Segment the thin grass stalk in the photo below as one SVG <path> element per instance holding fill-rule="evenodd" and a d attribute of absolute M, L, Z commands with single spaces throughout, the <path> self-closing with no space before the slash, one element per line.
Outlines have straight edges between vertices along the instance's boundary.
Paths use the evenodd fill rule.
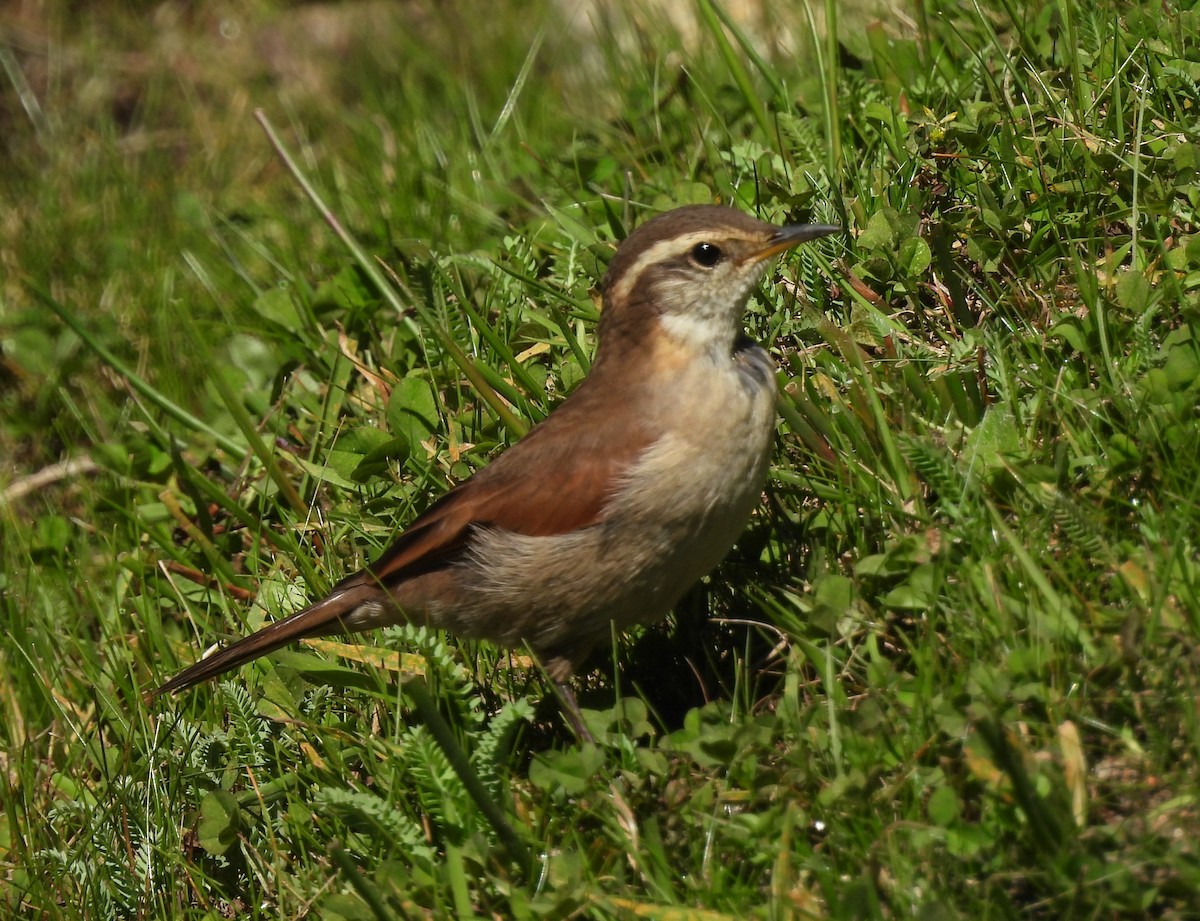
<path fill-rule="evenodd" d="M 37 299 L 51 310 L 79 336 L 84 345 L 99 357 L 136 391 L 164 413 L 192 430 L 212 437 L 219 447 L 233 457 L 243 457 L 246 452 L 246 447 L 212 428 L 206 423 L 189 413 L 141 378 L 127 365 L 98 341 L 69 308 L 61 304 L 46 291 L 35 283 L 26 281 L 25 286 Z"/>
<path fill-rule="evenodd" d="M 397 316 L 419 335 L 419 327 L 412 319 L 394 287 L 388 283 L 375 263 L 344 228 L 300 169 L 274 130 L 263 110 L 257 109 L 255 115 L 279 157 L 328 225 L 347 248 L 357 264 L 380 294 L 393 309 Z M 513 413 L 505 402 L 487 382 L 446 330 L 436 323 L 430 311 L 418 300 L 409 296 L 409 305 L 481 397 L 505 425 L 518 436 L 524 434 L 528 426 Z"/>
<path fill-rule="evenodd" d="M 711 35 L 732 78 L 760 129 L 766 137 L 772 136 L 771 123 L 759 94 L 755 89 L 749 75 L 728 38 L 721 24 L 721 18 L 717 13 L 715 0 L 699 0 L 698 7 L 705 26 Z"/>

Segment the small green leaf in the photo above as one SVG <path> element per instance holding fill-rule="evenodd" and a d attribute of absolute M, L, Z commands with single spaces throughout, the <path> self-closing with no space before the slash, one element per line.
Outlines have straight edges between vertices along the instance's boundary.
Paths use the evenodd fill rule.
<path fill-rule="evenodd" d="M 1120 274 L 1116 286 L 1116 297 L 1119 304 L 1130 313 L 1137 314 L 1143 313 L 1148 306 L 1152 289 L 1150 282 L 1142 273 L 1130 270 Z"/>
<path fill-rule="evenodd" d="M 896 117 L 895 110 L 891 107 L 879 102 L 866 102 L 863 106 L 861 116 L 866 119 L 872 119 L 883 122 L 887 124 L 892 124 Z"/>
<path fill-rule="evenodd" d="M 378 691 L 379 683 L 373 674 L 367 671 L 347 667 L 330 660 L 307 653 L 288 650 L 279 650 L 270 655 L 277 665 L 294 670 L 310 683 L 330 686 L 336 688 L 354 688 L 367 691 Z"/>
<path fill-rule="evenodd" d="M 337 450 L 347 453 L 364 456 L 392 440 L 387 433 L 373 425 L 368 424 L 356 427 L 341 434 L 336 443 Z"/>
<path fill-rule="evenodd" d="M 1167 353 L 1167 359 L 1163 367 L 1168 385 L 1172 391 L 1179 392 L 1190 388 L 1200 377 L 1200 351 L 1194 343 L 1186 339 L 1174 343 Z"/>
<path fill-rule="evenodd" d="M 986 411 L 980 424 L 971 432 L 966 441 L 964 456 L 973 469 L 991 470 L 1004 465 L 1003 455 L 1016 452 L 1020 447 L 1020 437 L 1010 410 L 1002 404 L 994 404 Z"/>
<path fill-rule="evenodd" d="M 880 553 L 866 556 L 860 559 L 854 566 L 854 571 L 857 576 L 862 577 L 885 576 L 889 574 L 887 566 L 888 558 L 886 554 Z"/>
<path fill-rule="evenodd" d="M 338 474 L 345 481 L 362 482 L 375 470 L 368 470 L 364 473 L 360 473 L 370 458 L 378 458 L 377 452 L 381 452 L 386 457 L 389 453 L 389 446 L 394 446 L 399 439 L 390 437 L 387 433 L 372 425 L 363 425 L 343 433 L 338 439 L 336 444 L 327 454 L 325 458 L 326 465 Z M 395 447 L 393 454 L 399 454 L 405 451 L 406 443 Z"/>
<path fill-rule="evenodd" d="M 714 194 L 708 186 L 699 182 L 684 181 L 676 184 L 674 188 L 673 202 L 680 204 L 711 204 L 714 200 Z"/>
<path fill-rule="evenodd" d="M 386 474 L 390 461 L 403 461 L 410 453 L 410 446 L 404 438 L 392 438 L 372 449 L 363 456 L 361 461 L 350 474 L 356 482 L 365 482 L 372 477 Z"/>
<path fill-rule="evenodd" d="M 1191 169 L 1193 170 L 1200 166 L 1200 149 L 1194 143 L 1180 143 L 1171 149 L 1167 156 L 1174 161 L 1177 170 Z"/>
<path fill-rule="evenodd" d="M 569 796 L 576 796 L 586 791 L 593 778 L 604 762 L 604 753 L 595 745 L 585 745 L 579 748 L 563 751 L 549 752 L 535 756 L 529 768 L 529 780 L 536 786 L 544 790 L 562 792 Z"/>
<path fill-rule="evenodd" d="M 957 820 L 962 810 L 957 796 L 952 788 L 948 786 L 942 786 L 935 790 L 931 795 L 927 803 L 927 811 L 930 821 L 937 825 L 944 827 L 948 826 Z"/>
<path fill-rule="evenodd" d="M 101 442 L 93 445 L 90 453 L 93 460 L 100 466 L 117 474 L 128 476 L 133 468 L 131 461 L 131 452 L 126 446 L 118 442 Z"/>
<path fill-rule="evenodd" d="M 230 367 L 235 368 L 245 377 L 245 383 L 238 383 L 242 390 L 245 399 L 245 388 L 264 389 L 278 370 L 279 354 L 277 350 L 264 343 L 259 337 L 243 334 L 236 334 L 228 337 L 225 344 L 226 356 Z"/>
<path fill-rule="evenodd" d="M 1109 455 L 1115 464 L 1130 464 L 1140 462 L 1142 457 L 1141 451 L 1137 443 L 1127 435 L 1118 432 L 1111 435 L 1109 443 Z"/>
<path fill-rule="evenodd" d="M 898 258 L 899 266 L 906 277 L 912 278 L 922 275 L 929 267 L 932 259 L 930 249 L 923 239 L 916 237 L 908 239 L 901 245 Z"/>
<path fill-rule="evenodd" d="M 320 902 L 320 916 L 327 921 L 377 921 L 377 916 L 366 902 L 355 893 L 334 893 Z"/>
<path fill-rule="evenodd" d="M 42 552 L 61 553 L 66 550 L 71 536 L 71 525 L 65 517 L 54 514 L 38 517 L 36 528 L 35 548 Z"/>
<path fill-rule="evenodd" d="M 197 835 L 200 845 L 212 856 L 223 856 L 236 841 L 240 823 L 239 808 L 235 797 L 227 791 L 219 789 L 210 792 L 201 800 L 200 818 L 197 830 Z"/>
<path fill-rule="evenodd" d="M 1081 329 L 1080 321 L 1073 317 L 1055 324 L 1049 332 L 1050 337 L 1061 338 L 1075 353 L 1086 354 L 1088 350 L 1088 346 L 1086 333 Z"/>
<path fill-rule="evenodd" d="M 369 283 L 354 265 L 346 265 L 337 275 L 321 284 L 316 291 L 313 298 L 313 308 L 318 311 L 325 311 L 333 309 L 340 309 L 352 313 L 356 313 L 375 300 L 369 287 Z"/>
<path fill-rule="evenodd" d="M 618 699 L 616 706 L 613 708 L 614 722 L 624 734 L 630 737 L 651 736 L 654 732 L 654 727 L 649 721 L 647 708 L 644 701 L 637 697 L 628 696 Z"/>
<path fill-rule="evenodd" d="M 358 485 L 350 478 L 361 459 L 358 455 L 340 455 L 335 451 L 330 451 L 326 459 L 329 463 L 323 464 L 311 462 L 302 457 L 293 457 L 292 462 L 298 465 L 310 476 L 321 482 L 351 490 L 356 489 Z"/>
<path fill-rule="evenodd" d="M 866 228 L 857 240 L 857 245 L 860 250 L 891 250 L 896 240 L 896 232 L 893 226 L 892 219 L 896 214 L 889 209 L 883 209 L 871 215 Z"/>
<path fill-rule="evenodd" d="M 436 401 L 432 386 L 427 379 L 415 376 L 402 378 L 393 389 L 389 399 L 386 412 L 390 431 L 394 436 L 404 439 L 411 451 L 437 429 L 439 419 Z"/>
<path fill-rule="evenodd" d="M 297 330 L 302 326 L 302 320 L 291 293 L 286 287 L 274 286 L 261 292 L 252 304 L 252 308 L 263 318 L 286 329 Z"/>
<path fill-rule="evenodd" d="M 919 611 L 928 610 L 936 599 L 938 586 L 936 567 L 932 564 L 923 564 L 916 567 L 905 580 L 890 591 L 881 599 L 881 603 L 890 609 Z"/>
<path fill-rule="evenodd" d="M 818 577 L 813 586 L 812 595 L 815 601 L 819 604 L 827 606 L 839 612 L 844 612 L 852 607 L 854 594 L 854 582 L 850 579 L 835 572 Z"/>

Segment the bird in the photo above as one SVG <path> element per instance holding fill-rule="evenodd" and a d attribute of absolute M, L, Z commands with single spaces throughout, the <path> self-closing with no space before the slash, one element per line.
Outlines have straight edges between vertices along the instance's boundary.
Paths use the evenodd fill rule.
<path fill-rule="evenodd" d="M 196 662 L 151 691 L 150 697 L 182 691 L 303 638 L 363 631 L 405 622 L 431 625 L 456 635 L 532 652 L 559 693 L 566 715 L 580 739 L 590 738 L 568 681 L 594 649 L 630 627 L 662 620 L 686 591 L 714 569 L 733 546 L 762 497 L 774 440 L 777 390 L 773 360 L 742 328 L 746 304 L 772 256 L 841 229 L 823 224 L 774 225 L 724 205 L 687 205 L 642 222 L 617 248 L 603 277 L 596 353 L 588 374 L 569 396 L 518 442 L 428 506 L 372 564 L 337 583 L 327 596 Z"/>

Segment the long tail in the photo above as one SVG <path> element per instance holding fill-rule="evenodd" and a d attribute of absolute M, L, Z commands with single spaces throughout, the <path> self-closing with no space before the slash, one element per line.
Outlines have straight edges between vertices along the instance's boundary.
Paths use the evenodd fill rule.
<path fill-rule="evenodd" d="M 338 624 L 348 615 L 365 602 L 378 597 L 379 589 L 373 584 L 350 584 L 336 587 L 331 595 L 224 648 L 190 666 L 147 695 L 147 700 L 151 701 L 164 693 L 178 692 L 210 679 L 287 645 L 301 638 L 344 632 Z"/>

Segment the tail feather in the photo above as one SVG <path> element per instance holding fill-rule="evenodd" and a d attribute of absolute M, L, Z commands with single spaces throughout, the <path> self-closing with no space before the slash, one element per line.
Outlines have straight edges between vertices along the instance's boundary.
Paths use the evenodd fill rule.
<path fill-rule="evenodd" d="M 340 621 L 379 592 L 374 586 L 358 584 L 349 586 L 220 650 L 188 667 L 147 695 L 149 701 L 163 694 L 181 691 L 234 669 L 254 659 L 274 651 L 302 638 L 341 632 Z"/>

